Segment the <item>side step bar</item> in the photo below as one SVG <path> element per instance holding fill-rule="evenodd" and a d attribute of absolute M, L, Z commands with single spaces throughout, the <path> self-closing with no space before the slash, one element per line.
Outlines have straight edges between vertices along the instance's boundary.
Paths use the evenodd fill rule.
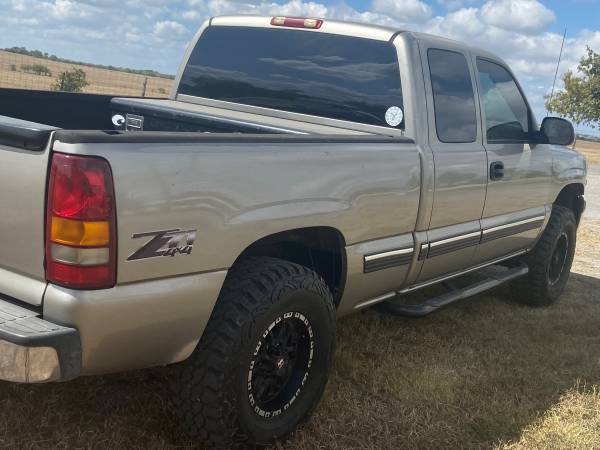
<path fill-rule="evenodd" d="M 398 299 L 390 300 L 380 303 L 377 307 L 383 311 L 390 314 L 396 315 L 418 317 L 427 315 L 447 305 L 466 298 L 485 292 L 514 279 L 525 275 L 529 272 L 529 268 L 525 265 L 508 268 L 502 271 L 496 270 L 505 266 L 494 265 L 473 273 L 484 274 L 486 278 L 463 288 L 451 288 L 447 282 L 445 285 L 450 287 L 450 291 L 419 304 L 408 305 L 399 303 Z"/>

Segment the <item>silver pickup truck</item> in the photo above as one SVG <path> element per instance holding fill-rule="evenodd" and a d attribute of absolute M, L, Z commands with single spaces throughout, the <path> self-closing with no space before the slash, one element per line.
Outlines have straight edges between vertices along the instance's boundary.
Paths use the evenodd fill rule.
<path fill-rule="evenodd" d="M 199 442 L 224 449 L 242 443 L 265 444 L 286 436 L 314 409 L 324 389 L 333 357 L 337 318 L 372 305 L 393 314 L 422 316 L 450 303 L 511 281 L 515 300 L 534 306 L 550 305 L 560 295 L 568 279 L 575 248 L 577 226 L 584 208 L 585 159 L 573 149 L 573 126 L 560 118 L 546 118 L 538 127 L 522 89 L 505 63 L 495 55 L 471 46 L 420 33 L 318 19 L 249 16 L 212 18 L 202 26 L 188 48 L 168 100 L 4 90 L 0 99 L 0 378 L 17 382 L 63 381 L 86 375 L 177 364 L 174 398 L 186 427 Z M 407 302 L 403 294 L 439 283 L 447 290 L 419 304 Z M 472 272 L 468 285 L 447 281 Z"/>

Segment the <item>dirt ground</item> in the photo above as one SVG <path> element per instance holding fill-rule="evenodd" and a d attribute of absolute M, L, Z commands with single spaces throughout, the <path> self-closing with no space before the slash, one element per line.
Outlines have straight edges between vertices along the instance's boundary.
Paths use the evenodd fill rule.
<path fill-rule="evenodd" d="M 573 273 L 561 300 L 551 308 L 531 309 L 510 302 L 506 289 L 469 299 L 421 319 L 390 317 L 368 310 L 340 319 L 338 345 L 333 373 L 324 397 L 314 416 L 278 449 L 441 449 L 445 448 L 548 449 L 600 449 L 600 258 L 600 165 L 590 165 L 590 181 L 586 194 L 589 208 L 578 233 L 578 247 Z M 82 378 L 66 384 L 34 386 L 0 383 L 0 447 L 21 448 L 150 448 L 155 449 L 194 448 L 194 444 L 182 436 L 165 388 L 171 373 L 169 369 L 157 369 L 110 376 Z M 593 157 L 600 155 L 600 145 L 584 150 Z"/>

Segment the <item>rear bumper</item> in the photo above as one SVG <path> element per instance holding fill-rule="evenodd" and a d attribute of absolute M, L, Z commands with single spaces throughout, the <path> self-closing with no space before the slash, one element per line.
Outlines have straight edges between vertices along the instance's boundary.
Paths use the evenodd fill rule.
<path fill-rule="evenodd" d="M 0 379 L 8 381 L 26 383 L 38 383 L 54 381 L 65 381 L 76 377 L 80 374 L 81 366 L 81 349 L 79 333 L 75 328 L 66 327 L 49 322 L 40 318 L 40 312 L 20 306 L 0 297 Z"/>

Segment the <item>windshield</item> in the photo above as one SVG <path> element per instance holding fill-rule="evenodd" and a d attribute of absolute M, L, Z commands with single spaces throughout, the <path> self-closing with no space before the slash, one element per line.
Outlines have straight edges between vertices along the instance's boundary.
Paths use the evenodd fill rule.
<path fill-rule="evenodd" d="M 375 125 L 403 128 L 403 105 L 399 69 L 395 47 L 391 43 L 369 39 L 305 31 L 243 27 L 212 26 L 205 30 L 193 51 L 183 74 L 178 93 L 188 95 Z"/>

